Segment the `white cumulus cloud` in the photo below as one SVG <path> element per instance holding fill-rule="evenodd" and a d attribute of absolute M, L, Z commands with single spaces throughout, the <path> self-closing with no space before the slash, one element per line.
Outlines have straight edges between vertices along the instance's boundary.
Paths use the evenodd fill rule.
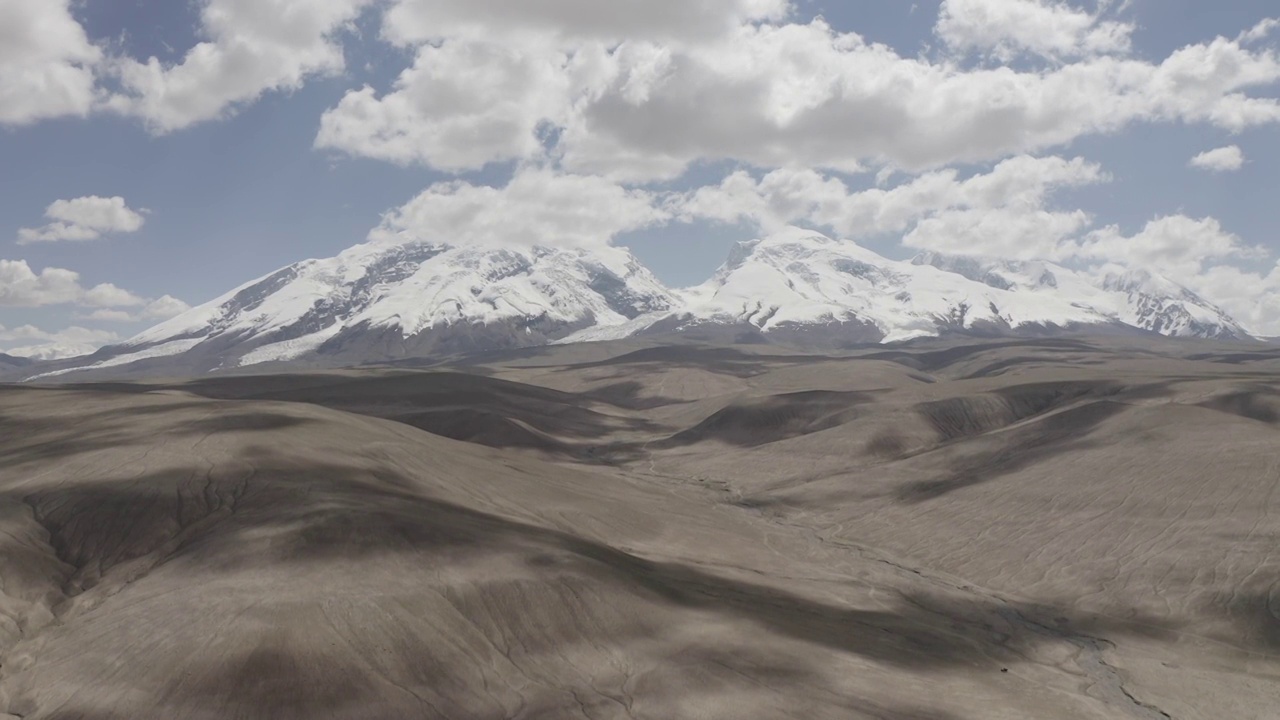
<path fill-rule="evenodd" d="M 1101 19 L 1101 13 L 1091 13 L 1067 3 L 1051 0 L 943 0 L 934 33 L 950 47 L 961 52 L 977 52 L 1008 61 L 1026 53 L 1057 60 L 1129 52 L 1133 24 Z"/>
<path fill-rule="evenodd" d="M 0 125 L 23 125 L 44 119 L 65 116 L 84 116 L 90 112 L 96 99 L 94 68 L 102 57 L 102 51 L 91 43 L 83 29 L 70 13 L 70 0 L 4 0 L 0 5 Z"/>
<path fill-rule="evenodd" d="M 178 64 L 166 64 L 153 57 L 144 62 L 129 58 L 115 58 L 110 69 L 123 88 L 106 102 L 106 106 L 117 112 L 142 118 L 153 132 L 164 133 L 228 115 L 240 105 L 255 101 L 268 91 L 298 89 L 311 76 L 336 74 L 344 69 L 343 49 L 332 35 L 351 22 L 371 0 L 208 0 L 201 9 L 201 30 L 208 39 L 192 47 Z"/>
<path fill-rule="evenodd" d="M 643 94 L 626 94 L 634 67 L 614 52 L 610 78 L 582 100 L 564 131 L 559 149 L 566 169 L 634 179 L 662 176 L 652 168 L 659 159 L 667 161 L 667 176 L 674 176 L 696 159 L 730 158 L 766 167 L 793 165 L 856 171 L 869 161 L 914 170 L 960 162 L 980 162 L 1061 145 L 1085 135 L 1116 132 L 1139 122 L 1207 123 L 1233 130 L 1280 121 L 1280 102 L 1244 95 L 1245 88 L 1280 81 L 1280 60 L 1268 52 L 1253 53 L 1226 39 L 1184 47 L 1159 63 L 1100 56 L 1039 73 L 1004 67 L 969 70 L 900 55 L 884 46 L 867 43 L 855 35 L 836 33 L 821 21 L 806 25 L 743 27 L 733 41 L 674 54 L 666 71 L 649 82 Z"/>
<path fill-rule="evenodd" d="M 1127 236 L 1114 227 L 1105 227 L 1090 233 L 1080 240 L 1074 250 L 1081 259 L 1099 264 L 1111 262 L 1158 272 L 1183 285 L 1224 310 L 1252 333 L 1264 336 L 1280 336 L 1280 264 L 1264 262 L 1261 271 L 1244 268 L 1271 255 L 1265 248 L 1249 245 L 1241 238 L 1223 227 L 1220 221 L 1211 217 L 1195 218 L 1179 215 L 1155 218 L 1133 235 Z"/>
<path fill-rule="evenodd" d="M 1203 152 L 1193 157 L 1189 162 L 1189 166 L 1214 172 L 1227 172 L 1239 170 L 1245 164 L 1245 157 L 1240 147 L 1232 145 Z"/>
<path fill-rule="evenodd" d="M 129 208 L 122 197 L 88 196 L 54 201 L 46 208 L 45 217 L 53 221 L 41 227 L 19 229 L 18 244 L 26 244 L 44 242 L 96 240 L 104 234 L 137 232 L 146 221 L 142 213 Z"/>
<path fill-rule="evenodd" d="M 1194 218 L 1179 214 L 1155 218 L 1131 235 L 1114 226 L 1096 226 L 1094 216 L 1083 209 L 1053 206 L 1054 193 L 1062 189 L 1106 182 L 1111 178 L 1099 165 L 1077 158 L 1016 156 L 997 164 L 990 171 L 963 178 L 952 169 L 924 173 L 893 186 L 853 191 L 840 179 L 808 169 L 778 169 L 757 177 L 746 171 L 733 172 L 718 185 L 703 187 L 669 201 L 680 219 L 749 223 L 767 232 L 789 224 L 809 224 L 851 239 L 886 234 L 897 236 L 904 248 L 949 254 L 1014 259 L 1044 259 L 1096 267 L 1119 265 L 1160 273 L 1202 294 L 1253 323 L 1247 327 L 1280 327 L 1280 320 L 1260 320 L 1257 310 L 1244 301 L 1240 292 L 1219 279 L 1225 276 L 1250 276 L 1241 286 L 1262 292 L 1257 278 L 1231 264 L 1265 259 L 1267 250 L 1248 244 L 1212 217 Z"/>
<path fill-rule="evenodd" d="M 1062 243 L 1089 226 L 1092 221 L 1091 215 L 1081 210 L 1064 211 L 1018 208 L 977 209 L 947 211 L 921 221 L 902 240 L 904 245 L 911 248 L 948 254 L 977 255 L 1014 259 L 1059 259 Z"/>
<path fill-rule="evenodd" d="M 147 320 L 162 320 L 177 316 L 191 309 L 189 304 L 168 294 L 156 299 L 149 301 L 143 308 L 140 314 L 140 319 Z"/>
<path fill-rule="evenodd" d="M 1016 225 L 1026 227 L 1032 219 L 1051 220 L 1060 231 L 1067 219 L 1043 214 L 1049 195 L 1057 189 L 1106 182 L 1109 178 L 1098 165 L 1076 158 L 1018 156 L 998 163 L 991 171 L 962 179 L 956 170 L 948 169 L 921 174 L 893 187 L 851 191 L 844 182 L 809 169 L 779 169 L 757 179 L 745 170 L 733 173 L 717 186 L 707 186 L 687 194 L 677 203 L 682 218 L 732 222 L 749 221 L 769 231 L 796 222 L 812 223 L 849 238 L 915 230 L 909 243 L 915 247 L 943 250 L 932 238 L 949 237 L 947 252 L 995 253 L 1009 244 L 975 231 L 1008 222 L 1011 233 Z M 1054 247 L 1047 234 L 1037 242 L 1018 248 L 1023 252 Z M 1022 219 L 1012 223 L 1015 212 Z M 1071 223 L 1079 222 L 1072 213 Z"/>
<path fill-rule="evenodd" d="M 1280 82 L 1280 60 L 1269 50 L 1252 50 L 1227 37 L 1190 45 L 1157 62 L 1116 54 L 1077 53 L 1081 57 L 1045 70 L 979 66 L 900 55 L 893 49 L 835 29 L 819 18 L 807 24 L 747 22 L 695 41 L 639 37 L 616 42 L 574 36 L 569 40 L 531 20 L 525 35 L 486 38 L 463 32 L 448 36 L 449 24 L 400 39 L 419 42 L 415 64 L 381 97 L 371 88 L 355 89 L 325 114 L 316 145 L 400 163 L 418 163 L 452 171 L 480 167 L 489 161 L 534 158 L 543 144 L 565 171 L 636 182 L 674 178 L 694 161 L 728 159 L 768 168 L 795 166 L 858 172 L 871 163 L 916 171 L 963 162 L 985 162 L 1062 145 L 1083 136 L 1118 132 L 1139 122 L 1181 122 L 1212 125 L 1234 131 L 1280 121 L 1280 101 L 1247 93 L 1250 89 Z M 1075 17 L 1056 5 L 1043 7 L 1064 17 Z"/>
<path fill-rule="evenodd" d="M 34 271 L 26 261 L 0 259 L 0 307 L 37 307 L 55 305 L 74 305 L 82 307 L 99 308 L 147 307 L 150 302 L 169 302 L 164 300 L 150 301 L 134 293 L 110 283 L 102 283 L 89 287 L 82 285 L 79 273 L 64 268 L 46 267 L 38 272 Z"/>
<path fill-rule="evenodd" d="M 1114 133 L 1144 121 L 1206 124 L 1233 131 L 1280 121 L 1280 103 L 1272 93 L 1255 91 L 1280 81 L 1280 61 L 1273 50 L 1260 46 L 1277 22 L 1268 19 L 1239 34 L 1184 46 L 1164 59 L 1135 58 L 1128 52 L 1134 24 L 1118 19 L 1112 3 L 1057 0 L 944 0 L 934 30 L 949 50 L 1003 60 L 1026 54 L 1055 61 L 1046 69 L 907 55 L 849 32 L 838 32 L 821 19 L 795 23 L 799 5 L 783 0 L 524 0 L 203 0 L 199 6 L 200 41 L 177 62 L 102 55 L 72 16 L 68 0 L 7 0 L 0 9 L 0 124 L 106 109 L 140 118 L 155 133 L 169 132 L 228 115 L 272 91 L 288 91 L 345 69 L 343 41 L 362 11 L 381 12 L 381 38 L 414 58 L 390 88 L 354 87 L 323 115 L 314 144 L 322 149 L 457 172 L 507 160 L 550 162 L 569 173 L 602 175 L 629 183 L 678 177 L 694 161 L 731 160 L 765 168 L 800 167 L 856 172 L 876 166 L 918 171 L 1048 150 L 1087 135 Z M 82 228 L 52 228 L 49 236 L 70 239 L 88 236 Z M 95 73 L 110 80 L 95 87 Z"/>
<path fill-rule="evenodd" d="M 167 294 L 159 298 L 148 301 L 141 308 L 131 311 L 114 308 L 101 308 L 80 316 L 83 319 L 101 322 L 136 323 L 136 322 L 165 320 L 176 316 L 190 309 L 190 305 L 183 301 Z M 128 303 L 133 306 L 137 303 Z"/>
<path fill-rule="evenodd" d="M 498 45 L 493 43 L 461 40 L 420 47 L 414 65 L 401 73 L 392 91 L 381 97 L 370 86 L 347 93 L 336 107 L 324 113 L 315 146 L 403 164 L 422 163 L 451 171 L 479 167 L 491 161 L 541 156 L 543 148 L 536 131 L 546 118 L 560 118 L 568 106 L 570 81 L 564 69 L 570 58 L 556 49 Z"/>
<path fill-rule="evenodd" d="M 1280 336 L 1280 264 L 1276 264 L 1262 272 L 1251 272 L 1232 265 L 1223 264 L 1210 267 L 1189 284 L 1199 293 L 1224 309 L 1247 329 L 1256 334 L 1273 337 Z"/>
<path fill-rule="evenodd" d="M 624 40 L 698 40 L 723 34 L 748 21 L 783 20 L 792 9 L 789 0 L 610 0 L 520 0 L 394 0 L 384 18 L 383 34 L 402 46 L 453 37 L 498 37 L 504 40 L 551 39 L 561 42 L 589 39 L 613 42 Z"/>
<path fill-rule="evenodd" d="M 1252 43 L 1259 42 L 1265 39 L 1278 27 L 1280 27 L 1280 19 L 1274 18 L 1265 18 L 1248 30 L 1241 33 L 1238 37 L 1238 42 L 1245 43 Z"/>
<path fill-rule="evenodd" d="M 381 225 L 369 234 L 372 241 L 400 241 L 407 239 L 463 245 L 542 245 L 577 247 L 600 246 L 621 233 L 667 221 L 669 214 L 649 192 L 625 188 L 599 177 L 567 175 L 544 169 L 527 168 L 519 170 L 505 187 L 478 186 L 459 181 L 438 183 L 385 216 Z"/>
<path fill-rule="evenodd" d="M 1152 269 L 1177 281 L 1192 285 L 1208 266 L 1232 259 L 1261 259 L 1267 255 L 1264 249 L 1247 245 L 1237 236 L 1225 230 L 1216 218 L 1193 218 L 1181 215 L 1156 218 L 1147 223 L 1142 230 L 1131 236 L 1124 236 L 1114 225 L 1091 232 L 1072 251 L 1077 257 L 1121 263 L 1128 266 Z"/>

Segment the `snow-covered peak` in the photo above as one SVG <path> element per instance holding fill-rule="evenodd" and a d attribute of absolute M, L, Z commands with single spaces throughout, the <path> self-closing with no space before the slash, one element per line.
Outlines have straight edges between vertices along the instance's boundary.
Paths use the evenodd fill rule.
<path fill-rule="evenodd" d="M 125 344 L 137 348 L 193 338 L 245 351 L 250 361 L 291 358 L 335 344 L 350 347 L 342 338 L 357 331 L 379 335 L 378 343 L 385 345 L 389 336 L 410 339 L 451 328 L 455 334 L 486 332 L 497 347 L 537 344 L 585 327 L 622 324 L 642 314 L 672 309 L 677 298 L 624 248 L 464 247 L 422 243 L 394 244 L 376 242 L 357 245 L 332 258 L 302 261 L 247 283 L 212 301 L 143 332 Z M 379 351 L 395 357 L 400 351 L 386 346 Z M 501 339 L 492 336 L 501 331 L 509 335 Z"/>
<path fill-rule="evenodd" d="M 1110 266 L 1099 271 L 1076 270 L 1045 261 L 1014 261 L 988 258 L 921 253 L 912 263 L 935 267 L 992 286 L 1016 292 L 1050 294 L 1070 298 L 1124 324 L 1169 336 L 1238 339 L 1248 338 L 1249 334 L 1224 311 L 1173 280 L 1144 269 L 1132 269 Z"/>
<path fill-rule="evenodd" d="M 1162 334 L 1177 337 L 1193 337 L 1231 339 L 1242 339 L 1250 337 L 1249 333 L 1223 310 L 1185 287 L 1165 277 L 1141 269 L 1109 273 L 1102 278 L 1101 287 L 1127 298 L 1131 315 L 1126 321 Z"/>
<path fill-rule="evenodd" d="M 92 363 L 54 371 L 116 367 L 144 361 L 147 367 L 175 364 L 188 372 L 284 360 L 349 365 L 381 360 L 628 337 L 636 334 L 698 330 L 712 337 L 739 337 L 763 333 L 778 340 L 827 345 L 892 341 L 950 333 L 1017 334 L 1097 327 L 1136 328 L 1173 336 L 1248 338 L 1247 333 L 1222 311 L 1174 282 L 1149 272 L 1114 269 L 1098 274 L 1056 264 L 923 254 L 910 261 L 891 260 L 848 240 L 793 226 L 734 247 L 725 263 L 702 285 L 677 292 L 664 287 L 632 254 L 621 248 L 465 246 L 417 242 L 359 244 L 333 257 L 299 262 L 262 277 L 86 359 Z"/>
<path fill-rule="evenodd" d="M 1026 289 L 1033 290 L 1056 289 L 1062 268 L 1054 264 L 1041 261 L 1003 261 L 977 257 L 946 255 L 934 252 L 924 252 L 911 259 L 913 264 L 930 266 L 965 277 L 971 280 L 1004 290 Z"/>
<path fill-rule="evenodd" d="M 1015 328 L 1027 325 L 1054 326 L 1106 322 L 1106 318 L 1094 311 L 1053 296 L 1019 298 L 998 283 L 982 283 L 932 266 L 891 260 L 848 240 L 832 238 L 811 230 L 793 227 L 735 248 L 727 261 L 707 283 L 691 290 L 687 313 L 693 321 L 747 324 L 764 331 L 827 324 L 861 324 L 879 340 L 899 340 L 951 330 Z"/>
<path fill-rule="evenodd" d="M 1162 276 L 1140 269 L 1127 269 L 1112 265 L 1101 274 L 1099 284 L 1102 288 L 1111 291 L 1130 293 L 1158 293 L 1200 302 L 1204 302 L 1190 290 Z"/>

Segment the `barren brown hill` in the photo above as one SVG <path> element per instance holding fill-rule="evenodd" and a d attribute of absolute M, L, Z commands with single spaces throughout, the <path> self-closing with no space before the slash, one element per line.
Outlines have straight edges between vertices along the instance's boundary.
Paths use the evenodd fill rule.
<path fill-rule="evenodd" d="M 1277 717 L 1280 700 L 1280 364 L 1273 348 L 1114 338 L 944 343 L 812 357 L 763 346 L 567 346 L 427 369 L 391 368 L 162 383 L 0 387 L 0 717 L 98 720 L 136 718 L 872 718 L 930 720 Z"/>

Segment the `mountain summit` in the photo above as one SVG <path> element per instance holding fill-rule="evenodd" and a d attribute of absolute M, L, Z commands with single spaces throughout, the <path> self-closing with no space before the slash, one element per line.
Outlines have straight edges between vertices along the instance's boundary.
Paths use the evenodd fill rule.
<path fill-rule="evenodd" d="M 1145 270 L 1112 269 L 1097 275 L 1079 272 L 1053 263 L 1038 261 L 1013 261 L 940 255 L 935 253 L 924 253 L 912 260 L 916 264 L 933 266 L 990 286 L 1023 294 L 1067 298 L 1078 305 L 1087 306 L 1116 321 L 1132 327 L 1168 336 L 1225 339 L 1248 339 L 1251 335 L 1223 310 L 1173 281 Z"/>
<path fill-rule="evenodd" d="M 909 261 L 893 261 L 847 240 L 834 239 L 811 230 L 792 227 L 764 238 L 737 244 L 727 260 L 706 283 L 685 292 L 684 306 L 660 315 L 642 317 L 624 326 L 590 329 L 570 337 L 569 341 L 609 339 L 637 333 L 705 332 L 713 328 L 737 329 L 736 338 L 745 333 L 813 346 L 839 347 L 859 343 L 890 342 L 943 334 L 1042 335 L 1073 331 L 1114 332 L 1146 331 L 1172 336 L 1246 340 L 1250 335 L 1220 309 L 1173 282 L 1147 272 L 1108 273 L 1097 277 L 1048 262 L 1015 262 L 925 253 Z"/>
<path fill-rule="evenodd" d="M 1003 333 L 1111 323 L 1112 319 L 1100 311 L 1074 303 L 1072 298 L 1051 294 L 1027 295 L 967 278 L 945 268 L 888 259 L 847 240 L 840 240 L 799 228 L 790 228 L 763 239 L 741 244 L 709 282 L 692 291 L 684 313 L 693 324 L 718 323 L 752 325 L 767 334 L 776 333 L 786 336 L 819 336 L 839 342 L 888 342 L 952 332 Z"/>
<path fill-rule="evenodd" d="M 1247 339 L 1250 335 L 1226 313 L 1176 283 L 1146 271 L 1110 272 L 1095 276 L 1048 262 L 1017 262 L 923 253 L 910 261 L 890 260 L 850 241 L 795 227 L 738 246 L 707 283 L 681 292 L 666 288 L 628 251 L 622 248 L 466 247 L 419 243 L 365 243 L 331 258 L 299 262 L 258 279 L 142 333 L 127 342 L 52 369 L 53 374 L 142 362 L 198 372 L 280 361 L 325 365 L 349 365 L 405 358 L 661 334 L 725 331 L 784 342 L 835 347 L 947 334 L 1042 335 L 1069 331 L 1150 332 L 1179 337 Z"/>
<path fill-rule="evenodd" d="M 639 315 L 674 308 L 679 300 L 625 249 L 609 247 L 590 249 L 452 247 L 444 245 L 367 243 L 349 249 L 333 258 L 301 261 L 244 285 L 96 355 L 92 367 L 105 367 L 154 358 L 184 356 L 184 364 L 199 370 L 223 369 L 272 361 L 304 361 L 322 359 L 325 364 L 353 364 L 390 359 L 542 345 L 587 327 L 620 324 Z"/>

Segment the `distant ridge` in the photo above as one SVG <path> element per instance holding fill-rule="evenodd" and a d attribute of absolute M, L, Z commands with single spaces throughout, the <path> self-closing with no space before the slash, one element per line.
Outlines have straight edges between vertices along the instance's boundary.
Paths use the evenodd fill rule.
<path fill-rule="evenodd" d="M 18 357 L 0 353 L 0 369 L 24 367 L 33 363 L 35 361 L 22 357 Z"/>

